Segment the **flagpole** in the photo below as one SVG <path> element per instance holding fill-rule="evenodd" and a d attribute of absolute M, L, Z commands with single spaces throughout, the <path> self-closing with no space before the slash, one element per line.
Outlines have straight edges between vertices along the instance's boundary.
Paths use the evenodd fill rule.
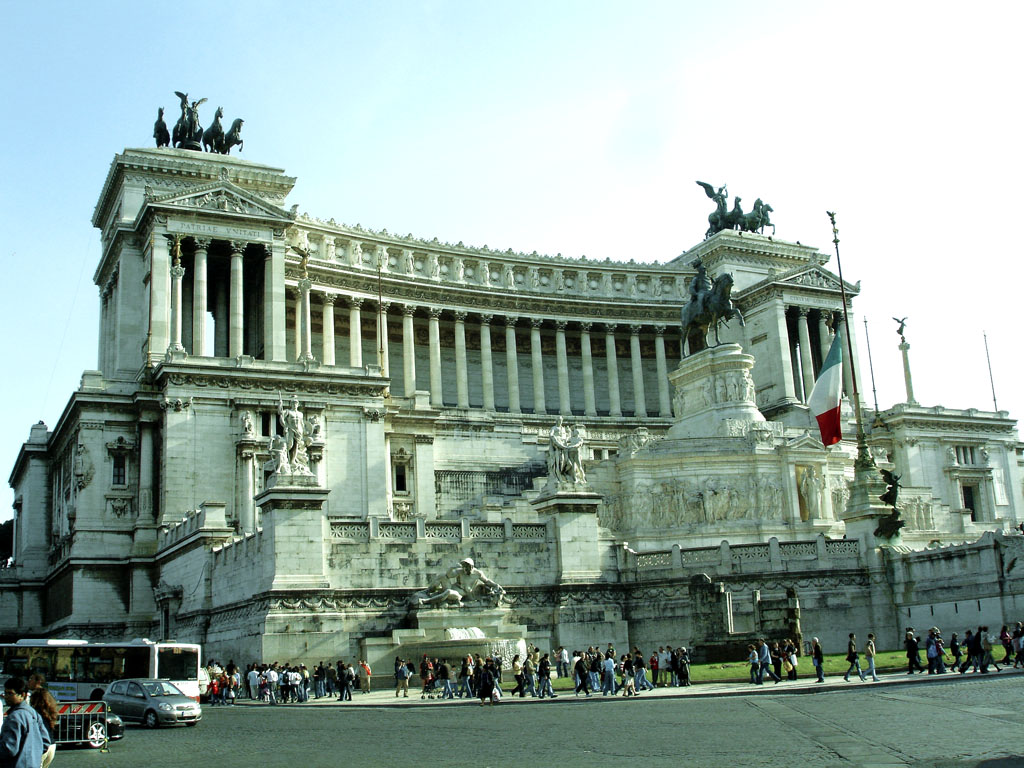
<path fill-rule="evenodd" d="M 997 413 L 999 411 L 996 398 L 996 394 L 994 384 L 994 380 L 992 372 L 991 362 L 987 340 L 987 333 L 983 330 L 984 345 L 985 347 L 987 363 L 994 409 Z"/>
<path fill-rule="evenodd" d="M 859 393 L 857 383 L 857 374 L 854 359 L 851 335 L 853 331 L 848 320 L 847 297 L 840 259 L 838 231 L 835 212 L 827 211 L 832 227 L 834 244 L 840 281 L 840 287 L 843 307 L 842 308 L 846 334 L 847 352 L 851 367 L 852 395 L 856 423 L 858 452 L 857 464 L 867 463 L 864 466 L 873 466 L 873 462 L 868 454 L 866 442 L 866 435 L 863 428 Z"/>
<path fill-rule="evenodd" d="M 871 375 L 873 399 L 876 418 L 879 410 L 878 408 L 877 393 L 875 378 L 873 367 L 873 363 L 867 319 L 866 316 L 863 320 L 865 331 L 865 339 L 866 339 L 870 373 Z"/>

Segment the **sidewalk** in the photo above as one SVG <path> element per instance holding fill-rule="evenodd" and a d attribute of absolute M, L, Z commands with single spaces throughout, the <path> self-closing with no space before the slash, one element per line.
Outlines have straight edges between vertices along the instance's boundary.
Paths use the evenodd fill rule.
<path fill-rule="evenodd" d="M 846 683 L 842 676 L 826 677 L 825 683 L 817 683 L 814 677 L 809 676 L 793 681 L 784 680 L 779 683 L 767 682 L 761 686 L 735 682 L 696 683 L 690 687 L 668 687 L 647 691 L 629 700 L 645 700 L 654 699 L 793 694 L 811 694 L 827 691 L 857 690 L 925 683 L 934 684 L 1024 675 L 1024 671 L 1005 668 L 1001 672 L 959 674 L 954 672 L 938 675 L 895 673 L 879 674 L 879 682 L 862 682 L 854 677 Z M 306 703 L 279 705 L 291 707 L 390 708 L 437 706 L 479 705 L 479 699 L 421 699 L 419 690 L 410 688 L 409 697 L 396 697 L 392 689 L 373 690 L 369 693 L 354 692 L 352 701 L 339 702 L 336 697 L 312 698 Z M 507 682 L 502 685 L 503 695 L 500 705 L 515 705 L 624 700 L 622 696 L 605 696 L 595 693 L 591 697 L 577 696 L 570 690 L 559 693 L 555 699 L 545 699 L 510 697 L 507 692 L 514 686 Z M 263 702 L 238 698 L 236 706 L 271 706 Z"/>

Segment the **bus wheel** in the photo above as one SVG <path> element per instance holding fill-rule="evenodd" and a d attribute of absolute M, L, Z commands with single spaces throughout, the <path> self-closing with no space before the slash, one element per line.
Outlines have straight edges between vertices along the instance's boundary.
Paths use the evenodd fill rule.
<path fill-rule="evenodd" d="M 89 700 L 92 701 L 98 701 L 102 700 L 104 694 L 104 690 L 96 688 L 91 692 Z"/>

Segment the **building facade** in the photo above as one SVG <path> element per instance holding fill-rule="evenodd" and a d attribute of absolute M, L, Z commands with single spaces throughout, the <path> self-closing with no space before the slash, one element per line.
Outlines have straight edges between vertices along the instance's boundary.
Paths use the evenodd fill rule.
<path fill-rule="evenodd" d="M 306 660 L 371 653 L 376 640 L 409 625 L 408 597 L 452 561 L 470 555 L 506 588 L 506 618 L 538 644 L 673 643 L 707 635 L 689 583 L 702 573 L 725 585 L 732 632 L 757 631 L 762 607 L 794 590 L 805 629 L 840 643 L 848 625 L 872 625 L 885 644 L 915 611 L 935 610 L 938 596 L 916 585 L 915 572 L 963 560 L 980 563 L 964 587 L 974 615 L 997 624 L 1015 611 L 1013 574 L 996 572 L 1024 514 L 1020 442 L 1009 414 L 902 404 L 867 418 L 875 461 L 901 475 L 902 548 L 879 548 L 864 538 L 844 538 L 855 447 L 847 441 L 825 451 L 804 404 L 843 315 L 839 281 L 816 249 L 752 233 L 720 232 L 666 264 L 564 258 L 488 250 L 375 232 L 310 217 L 284 207 L 295 179 L 272 167 L 225 156 L 164 148 L 124 150 L 113 162 L 92 219 L 103 237 L 95 278 L 102 306 L 97 368 L 86 372 L 55 427 L 34 425 L 9 478 L 15 493 L 15 558 L 0 574 L 0 633 L 19 636 L 166 637 L 203 642 L 218 657 Z M 750 356 L 750 373 L 720 374 L 689 394 L 674 383 L 683 355 L 679 318 L 698 256 L 712 275 L 733 274 L 733 298 L 746 321 L 723 329 L 722 339 Z M 263 508 L 280 405 L 294 399 L 308 421 L 310 470 L 323 493 L 320 505 L 291 515 Z M 569 519 L 542 506 L 550 432 L 558 420 L 585 427 L 587 488 L 597 499 L 591 514 Z M 684 436 L 672 428 L 692 415 L 713 428 Z M 715 419 L 719 410 L 745 404 L 756 419 Z"/>

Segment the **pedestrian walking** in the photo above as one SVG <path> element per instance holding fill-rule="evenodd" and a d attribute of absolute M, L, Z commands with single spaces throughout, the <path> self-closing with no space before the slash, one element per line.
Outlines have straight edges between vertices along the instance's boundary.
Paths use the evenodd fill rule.
<path fill-rule="evenodd" d="M 825 679 L 823 666 L 824 664 L 822 647 L 818 638 L 814 636 L 812 644 L 812 661 L 817 674 L 817 683 L 824 683 Z"/>
<path fill-rule="evenodd" d="M 876 648 L 875 641 L 875 637 L 873 633 L 868 633 L 867 640 L 864 651 L 865 657 L 868 667 L 867 674 L 870 674 L 872 681 L 877 682 L 879 681 L 876 671 L 875 664 Z"/>
<path fill-rule="evenodd" d="M 865 675 L 860 666 L 859 659 L 859 654 L 857 650 L 856 638 L 854 633 L 849 633 L 848 650 L 846 660 L 850 665 L 844 677 L 845 682 L 849 682 L 850 673 L 855 669 L 862 682 L 866 680 Z"/>

